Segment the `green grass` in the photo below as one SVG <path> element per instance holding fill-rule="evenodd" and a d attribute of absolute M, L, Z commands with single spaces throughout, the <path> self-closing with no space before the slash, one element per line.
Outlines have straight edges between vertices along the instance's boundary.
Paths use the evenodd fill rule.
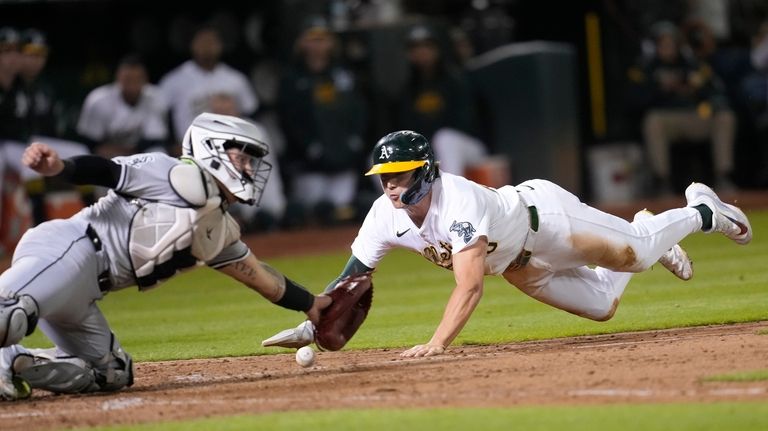
<path fill-rule="evenodd" d="M 246 430 L 278 430 L 317 431 L 330 430 L 334 431 L 357 430 L 375 431 L 431 429 L 444 431 L 473 429 L 492 430 L 555 430 L 584 431 L 603 430 L 640 431 L 730 430 L 755 431 L 768 429 L 768 403 L 703 403 L 699 404 L 670 404 L 583 406 L 522 407 L 505 409 L 498 408 L 395 410 L 315 411 L 285 414 L 272 414 L 210 418 L 191 421 L 160 423 L 136 426 L 93 428 L 88 430 L 134 431 L 195 431 L 212 430 L 223 431 Z"/>
<path fill-rule="evenodd" d="M 768 369 L 764 369 L 760 370 L 757 370 L 745 372 L 731 373 L 712 376 L 704 379 L 704 381 L 715 382 L 745 382 L 764 381 L 768 380 Z"/>
<path fill-rule="evenodd" d="M 632 279 L 613 320 L 606 322 L 593 322 L 539 303 L 498 277 L 486 277 L 485 295 L 466 327 L 454 344 L 501 343 L 555 337 L 762 320 L 768 320 L 768 272 L 765 268 L 768 257 L 768 239 L 760 234 L 768 231 L 768 212 L 750 213 L 756 236 L 749 246 L 737 246 L 720 235 L 693 234 L 683 242 L 694 262 L 695 275 L 692 281 L 682 282 L 658 265 Z M 110 294 L 99 304 L 123 345 L 139 361 L 249 355 L 284 352 L 288 350 L 261 348 L 260 341 L 280 330 L 298 324 L 305 315 L 272 305 L 255 293 L 213 270 L 203 268 L 184 274 L 150 292 L 138 293 L 133 288 Z M 437 325 L 454 284 L 452 273 L 434 266 L 414 253 L 399 251 L 387 256 L 375 275 L 374 305 L 365 324 L 346 348 L 404 347 L 427 341 Z M 337 254 L 270 260 L 271 264 L 316 292 L 321 291 L 327 282 L 337 276 L 349 254 Z M 50 345 L 38 331 L 25 344 L 35 347 Z"/>
<path fill-rule="evenodd" d="M 760 235 L 768 230 L 768 212 L 750 213 L 755 235 L 752 245 L 739 247 L 719 235 L 692 235 L 683 243 L 695 263 L 695 279 L 683 283 L 659 266 L 632 279 L 614 318 L 606 323 L 594 322 L 565 313 L 531 299 L 499 277 L 487 278 L 484 298 L 455 344 L 502 343 L 525 340 L 698 325 L 768 320 L 768 270 L 768 239 Z M 768 403 L 699 403 L 662 405 L 543 406 L 502 409 L 436 409 L 320 411 L 211 418 L 171 423 L 153 423 L 139 426 L 96 428 L 114 430 L 272 430 L 355 430 L 426 429 L 461 430 L 481 427 L 485 430 L 527 429 L 610 430 L 768 430 Z M 211 270 L 201 269 L 181 276 L 155 290 L 139 294 L 133 288 L 109 295 L 100 305 L 124 347 L 140 361 L 266 354 L 289 351 L 285 349 L 263 349 L 260 340 L 303 320 L 303 314 L 273 306 L 248 289 Z M 454 285 L 452 273 L 435 267 L 413 253 L 395 252 L 384 260 L 375 277 L 374 305 L 364 326 L 346 348 L 405 347 L 428 340 L 441 317 L 444 306 Z M 340 271 L 349 255 L 337 254 L 270 260 L 271 264 L 317 293 Z M 767 370 L 750 373 L 716 376 L 712 379 L 766 379 Z M 49 345 L 38 332 L 25 343 L 36 348 Z"/>

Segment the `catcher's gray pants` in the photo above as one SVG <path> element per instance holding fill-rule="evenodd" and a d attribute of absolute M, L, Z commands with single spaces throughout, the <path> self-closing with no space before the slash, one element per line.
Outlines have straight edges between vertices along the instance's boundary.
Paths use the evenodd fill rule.
<path fill-rule="evenodd" d="M 98 251 L 92 239 L 86 234 L 87 224 L 80 219 L 48 221 L 27 232 L 21 240 L 14 254 L 12 267 L 0 276 L 0 298 L 10 298 L 21 295 L 28 295 L 34 298 L 39 308 L 39 328 L 55 345 L 59 356 L 73 356 L 96 368 L 105 368 L 112 352 L 120 347 L 111 332 L 108 324 L 95 302 L 104 296 L 99 287 L 98 277 L 108 268 L 107 258 L 102 251 Z M 18 354 L 35 354 L 19 345 L 6 348 L 12 349 Z"/>

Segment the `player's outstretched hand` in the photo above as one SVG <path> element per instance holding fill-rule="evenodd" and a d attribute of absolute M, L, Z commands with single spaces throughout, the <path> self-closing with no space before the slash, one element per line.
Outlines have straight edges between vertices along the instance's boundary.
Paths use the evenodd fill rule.
<path fill-rule="evenodd" d="M 435 356 L 443 354 L 445 351 L 445 347 L 441 345 L 431 344 L 425 344 L 423 345 L 417 345 L 401 353 L 400 357 L 418 357 Z"/>
<path fill-rule="evenodd" d="M 306 312 L 308 318 L 312 323 L 316 325 L 319 321 L 320 315 L 322 310 L 326 308 L 332 303 L 332 299 L 328 296 L 324 294 L 320 294 L 315 297 L 314 303 L 311 309 Z"/>
<path fill-rule="evenodd" d="M 37 142 L 32 142 L 25 150 L 22 156 L 22 163 L 33 170 L 45 176 L 51 176 L 59 174 L 64 169 L 64 164 L 55 150 L 49 146 L 45 144 Z"/>

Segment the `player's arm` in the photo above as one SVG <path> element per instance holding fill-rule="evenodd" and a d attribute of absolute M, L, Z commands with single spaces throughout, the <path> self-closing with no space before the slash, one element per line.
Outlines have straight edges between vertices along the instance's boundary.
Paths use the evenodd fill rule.
<path fill-rule="evenodd" d="M 268 264 L 257 259 L 253 254 L 249 253 L 245 259 L 230 264 L 216 269 L 243 283 L 277 305 L 293 310 L 305 312 L 312 323 L 317 323 L 321 310 L 331 304 L 330 298 L 324 295 L 316 296 L 303 287 L 289 279 Z"/>
<path fill-rule="evenodd" d="M 442 354 L 447 346 L 451 343 L 464 327 L 482 297 L 485 262 L 488 243 L 486 237 L 482 235 L 476 243 L 453 255 L 453 270 L 455 275 L 456 285 L 445 308 L 443 317 L 430 341 L 426 344 L 416 346 L 402 353 L 401 356 L 408 357 L 430 356 Z"/>
<path fill-rule="evenodd" d="M 45 176 L 59 176 L 65 181 L 79 185 L 85 184 L 96 185 L 112 188 L 116 187 L 120 178 L 122 167 L 111 160 L 91 155 L 76 156 L 68 159 L 61 159 L 58 153 L 51 147 L 45 144 L 35 142 L 26 148 L 22 158 L 22 163 L 26 166 Z"/>
<path fill-rule="evenodd" d="M 295 328 L 286 329 L 263 341 L 261 345 L 266 346 L 292 347 L 297 348 L 307 345 L 314 341 L 314 326 L 305 321 L 300 324 Z M 373 271 L 373 268 L 368 267 L 353 255 L 351 255 L 341 274 L 337 278 L 330 282 L 328 286 L 325 290 L 325 293 L 330 292 L 337 284 L 342 279 L 347 276 Z M 322 295 L 319 297 L 331 299 L 329 297 Z M 316 319 L 311 322 L 317 324 Z"/>
<path fill-rule="evenodd" d="M 325 289 L 323 293 L 329 293 L 338 283 L 342 279 L 348 276 L 353 275 L 369 272 L 373 271 L 373 268 L 370 268 L 364 264 L 356 257 L 352 254 L 348 260 L 341 274 L 336 278 L 329 283 Z"/>

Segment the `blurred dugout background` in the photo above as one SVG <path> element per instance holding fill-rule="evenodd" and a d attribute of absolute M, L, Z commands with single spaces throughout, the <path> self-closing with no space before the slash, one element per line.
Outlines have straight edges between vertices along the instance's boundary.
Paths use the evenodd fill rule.
<path fill-rule="evenodd" d="M 75 126 L 81 104 L 89 91 L 112 80 L 116 62 L 127 53 L 136 52 L 146 60 L 150 81 L 155 83 L 167 72 L 189 58 L 188 43 L 197 24 L 207 20 L 219 29 L 224 43 L 223 61 L 250 76 L 264 106 L 274 85 L 259 75 L 259 64 L 290 62 L 294 41 L 306 17 L 322 13 L 340 37 L 342 56 L 364 83 L 370 108 L 366 143 L 370 149 L 377 138 L 392 129 L 385 106 L 403 85 L 408 71 L 402 48 L 408 29 L 418 22 L 432 25 L 453 62 L 466 68 L 473 83 L 478 104 L 475 132 L 492 153 L 508 157 L 512 183 L 532 177 L 550 178 L 589 200 L 619 200 L 655 194 L 653 179 L 648 177 L 639 114 L 627 105 L 628 69 L 645 52 L 652 24 L 665 20 L 680 24 L 692 17 L 702 17 L 713 30 L 718 44 L 738 61 L 749 63 L 753 36 L 768 13 L 767 1 L 594 0 L 574 1 L 536 0 L 315 0 L 186 2 L 130 1 L 68 1 L 0 0 L 0 26 L 35 27 L 46 33 L 50 47 L 48 65 L 45 72 L 65 106 L 59 122 L 64 133 Z M 767 144 L 758 134 L 745 110 L 739 113 L 733 179 L 740 188 L 766 187 L 762 175 Z M 673 157 L 675 175 L 708 177 L 712 161 L 704 157 L 682 159 Z M 465 64 L 459 51 L 453 50 L 460 34 L 466 35 L 471 51 Z M 735 88 L 746 70 L 722 78 Z"/>

